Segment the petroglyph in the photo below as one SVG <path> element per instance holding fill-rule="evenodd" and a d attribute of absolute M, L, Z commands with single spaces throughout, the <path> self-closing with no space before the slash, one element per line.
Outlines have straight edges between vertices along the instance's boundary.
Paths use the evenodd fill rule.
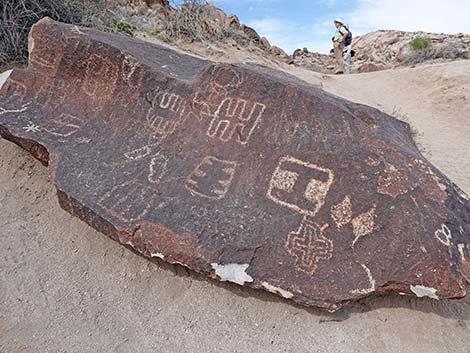
<path fill-rule="evenodd" d="M 398 170 L 395 166 L 386 162 L 384 171 L 380 175 L 377 180 L 377 192 L 388 195 L 394 198 L 400 195 L 403 195 L 407 193 L 417 186 L 416 183 L 412 182 L 403 171 Z"/>
<path fill-rule="evenodd" d="M 168 161 L 166 157 L 161 155 L 157 155 L 151 159 L 149 169 L 150 169 L 148 177 L 148 180 L 150 183 L 157 184 L 159 183 L 167 171 Z"/>
<path fill-rule="evenodd" d="M 133 180 L 117 185 L 107 192 L 98 200 L 97 204 L 104 210 L 114 217 L 125 222 L 134 222 L 139 220 L 146 215 L 148 211 L 154 204 L 156 197 L 155 191 L 153 187 L 144 185 L 137 181 Z"/>
<path fill-rule="evenodd" d="M 331 207 L 331 211 L 332 217 L 338 229 L 340 229 L 345 225 L 351 222 L 352 218 L 352 206 L 351 201 L 349 196 L 346 196 L 342 202 L 338 204 Z"/>
<path fill-rule="evenodd" d="M 214 90 L 218 91 L 222 90 L 226 91 L 233 90 L 241 86 L 243 79 L 242 75 L 233 68 L 225 65 L 217 65 L 213 67 L 211 74 L 211 78 L 210 82 Z"/>
<path fill-rule="evenodd" d="M 267 197 L 273 201 L 298 213 L 308 216 L 314 216 L 320 209 L 323 205 L 334 179 L 334 173 L 329 169 L 325 168 L 299 160 L 289 156 L 286 156 L 281 158 L 277 167 L 272 176 L 267 194 Z"/>
<path fill-rule="evenodd" d="M 41 130 L 39 125 L 37 125 L 30 121 L 27 126 L 22 128 L 26 132 L 30 132 L 34 133 L 42 131 Z"/>
<path fill-rule="evenodd" d="M 261 121 L 266 106 L 260 103 L 249 104 L 246 100 L 235 98 L 225 98 L 220 104 L 209 124 L 207 135 L 212 138 L 217 138 L 223 142 L 227 142 L 233 139 L 237 142 L 243 145 L 246 145 L 254 131 Z"/>
<path fill-rule="evenodd" d="M 356 217 L 352 221 L 353 231 L 355 238 L 352 243 L 353 247 L 360 238 L 365 236 L 371 233 L 374 229 L 375 217 L 376 217 L 375 212 L 376 207 L 374 206 L 368 211 L 363 213 Z"/>
<path fill-rule="evenodd" d="M 157 154 L 159 151 L 160 141 L 153 143 L 138 148 L 125 153 L 124 154 L 125 158 L 129 159 L 130 160 L 138 160 L 149 156 L 153 154 Z"/>
<path fill-rule="evenodd" d="M 224 198 L 229 189 L 234 177 L 237 165 L 237 162 L 222 160 L 212 156 L 208 156 L 203 159 L 187 179 L 185 183 L 185 186 L 191 194 L 214 200 L 219 200 Z"/>
<path fill-rule="evenodd" d="M 85 79 L 82 86 L 84 92 L 93 99 L 97 99 L 100 100 L 109 98 L 113 92 L 119 77 L 118 75 L 119 69 L 117 65 L 109 60 L 109 58 L 93 53 L 88 59 L 85 72 Z M 96 78 L 106 78 L 106 80 L 98 79 Z"/>
<path fill-rule="evenodd" d="M 365 295 L 374 292 L 376 288 L 376 282 L 372 275 L 371 271 L 370 270 L 366 265 L 362 264 L 361 265 L 361 266 L 364 270 L 366 272 L 367 276 L 370 286 L 367 288 L 359 290 L 352 290 L 351 293 L 354 294 L 361 295 Z"/>
<path fill-rule="evenodd" d="M 87 144 L 91 142 L 91 139 L 86 137 L 80 137 L 77 139 L 77 143 L 82 144 Z"/>
<path fill-rule="evenodd" d="M 464 244 L 458 244 L 458 249 L 460 256 L 462 260 L 462 261 L 466 261 L 465 251 L 466 245 Z M 470 245 L 467 246 L 469 250 L 470 252 Z"/>
<path fill-rule="evenodd" d="M 122 63 L 121 70 L 121 76 L 122 80 L 126 82 L 129 86 L 133 88 L 137 88 L 141 86 L 144 76 L 144 71 L 141 66 L 139 62 L 134 59 L 133 57 L 126 55 Z"/>
<path fill-rule="evenodd" d="M 6 82 L 5 84 L 7 85 L 8 93 L 10 98 L 18 97 L 22 98 L 27 96 L 27 87 L 23 83 L 18 81 L 14 79 L 10 76 Z"/>
<path fill-rule="evenodd" d="M 77 132 L 80 128 L 82 123 L 81 119 L 77 117 L 70 114 L 62 113 L 48 125 L 43 129 L 46 131 L 55 136 L 62 137 L 68 137 L 72 135 Z"/>
<path fill-rule="evenodd" d="M 185 100 L 180 96 L 174 93 L 157 90 L 152 97 L 147 97 L 151 99 L 151 106 L 147 114 L 146 120 L 151 130 L 155 133 L 156 137 L 166 137 L 176 131 L 177 128 L 184 123 L 186 117 L 184 113 L 185 105 Z"/>
<path fill-rule="evenodd" d="M 20 113 L 25 112 L 28 108 L 28 106 L 32 103 L 28 102 L 30 103 L 23 104 L 21 108 L 17 109 L 7 109 L 0 107 L 0 115 L 2 115 L 8 113 Z"/>
<path fill-rule="evenodd" d="M 452 238 L 450 229 L 444 224 L 442 224 L 440 229 L 436 230 L 435 233 L 436 238 L 443 244 L 449 247 L 451 246 L 451 240 Z"/>
<path fill-rule="evenodd" d="M 285 246 L 285 247 L 289 254 L 295 258 L 296 267 L 302 271 L 309 274 L 313 274 L 317 269 L 319 262 L 328 260 L 332 257 L 333 247 L 333 242 L 323 235 L 324 230 L 329 226 L 326 224 L 321 227 L 304 217 L 297 231 L 289 233 Z"/>

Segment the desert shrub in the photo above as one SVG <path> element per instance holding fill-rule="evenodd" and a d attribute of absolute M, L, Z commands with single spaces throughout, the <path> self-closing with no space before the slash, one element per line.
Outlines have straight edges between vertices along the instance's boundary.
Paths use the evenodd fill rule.
<path fill-rule="evenodd" d="M 420 50 L 415 52 L 404 60 L 402 64 L 409 65 L 413 65 L 425 62 L 432 60 L 449 60 L 470 59 L 470 48 L 465 43 L 453 42 L 445 43 L 436 46 L 430 47 L 424 50 Z"/>
<path fill-rule="evenodd" d="M 225 38 L 244 39 L 248 39 L 245 35 L 223 23 L 219 23 L 211 14 L 211 5 L 205 0 L 182 0 L 174 3 L 174 11 L 170 11 L 167 19 L 165 22 L 162 37 L 167 40 L 171 40 L 188 39 L 201 42 L 206 41 L 217 41 Z"/>
<path fill-rule="evenodd" d="M 410 44 L 411 48 L 415 50 L 420 50 L 425 49 L 431 47 L 432 44 L 431 39 L 423 37 L 418 37 L 414 39 L 410 42 Z"/>
<path fill-rule="evenodd" d="M 105 8 L 106 0 L 0 0 L 0 67 L 5 65 L 26 63 L 28 57 L 27 46 L 27 39 L 29 31 L 32 25 L 41 19 L 47 16 L 55 20 L 63 22 L 88 26 L 92 25 L 98 16 Z"/>
<path fill-rule="evenodd" d="M 117 18 L 112 18 L 111 21 L 118 31 L 127 34 L 131 36 L 133 36 L 137 28 L 131 24 L 115 19 Z"/>

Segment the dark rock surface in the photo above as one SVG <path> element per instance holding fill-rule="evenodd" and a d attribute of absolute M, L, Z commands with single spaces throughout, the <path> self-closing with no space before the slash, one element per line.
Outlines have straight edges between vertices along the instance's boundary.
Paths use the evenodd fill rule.
<path fill-rule="evenodd" d="M 0 90 L 0 134 L 29 151 L 50 168 L 62 207 L 108 236 L 133 248 L 144 255 L 183 265 L 218 279 L 265 289 L 302 304 L 335 310 L 346 303 L 374 293 L 398 293 L 443 299 L 464 297 L 470 275 L 470 208 L 468 198 L 418 152 L 410 136 L 408 126 L 374 109 L 345 101 L 285 74 L 260 67 L 238 66 L 216 64 L 125 37 L 56 23 L 47 19 L 33 27 L 30 44 L 30 64 L 27 70 L 14 70 Z"/>

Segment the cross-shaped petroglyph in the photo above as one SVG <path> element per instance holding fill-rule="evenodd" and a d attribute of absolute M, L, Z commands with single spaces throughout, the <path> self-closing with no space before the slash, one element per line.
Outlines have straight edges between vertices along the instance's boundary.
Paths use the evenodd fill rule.
<path fill-rule="evenodd" d="M 207 135 L 212 138 L 217 138 L 223 142 L 227 142 L 233 139 L 237 142 L 243 145 L 247 144 L 254 131 L 260 122 L 266 107 L 260 103 L 249 104 L 246 100 L 235 98 L 225 98 L 220 104 L 213 116 L 208 128 Z"/>
<path fill-rule="evenodd" d="M 304 217 L 297 231 L 289 233 L 285 246 L 290 255 L 291 255 L 295 258 L 296 266 L 301 271 L 312 275 L 317 269 L 319 262 L 328 260 L 332 257 L 333 247 L 333 242 L 322 234 L 328 226 L 327 224 L 323 225 L 322 227 Z"/>
<path fill-rule="evenodd" d="M 191 194 L 210 199 L 215 200 L 223 199 L 228 191 L 233 180 L 237 165 L 237 162 L 222 160 L 212 156 L 208 156 L 203 159 L 187 179 L 185 183 L 185 186 Z"/>
<path fill-rule="evenodd" d="M 315 216 L 325 202 L 328 193 L 334 179 L 334 173 L 329 169 L 299 160 L 289 156 L 281 158 L 275 170 L 270 182 L 267 197 L 273 201 L 298 213 L 308 216 Z"/>
<path fill-rule="evenodd" d="M 353 229 L 354 239 L 352 242 L 352 248 L 359 239 L 373 232 L 374 229 L 376 213 L 375 214 L 376 207 L 375 205 L 369 210 L 358 215 L 353 217 L 352 203 L 349 195 L 347 195 L 342 202 L 331 207 L 331 214 L 337 228 L 340 229 L 348 224 L 351 224 Z"/>

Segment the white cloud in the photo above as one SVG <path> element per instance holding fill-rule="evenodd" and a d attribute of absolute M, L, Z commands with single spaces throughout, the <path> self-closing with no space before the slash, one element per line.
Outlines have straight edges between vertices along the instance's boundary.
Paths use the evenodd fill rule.
<path fill-rule="evenodd" d="M 470 23 L 469 19 L 470 9 L 470 0 L 416 0 L 412 1 L 406 0 L 359 0 L 357 8 L 344 16 L 349 21 L 352 31 L 363 33 L 378 29 L 392 29 L 410 31 L 415 31 L 442 32 L 447 33 L 470 32 Z"/>
<path fill-rule="evenodd" d="M 277 18 L 264 18 L 262 19 L 254 19 L 248 22 L 247 25 L 254 28 L 261 36 L 267 37 L 271 44 L 278 46 L 284 49 L 288 54 L 292 54 L 295 49 L 306 47 L 310 50 L 328 53 L 331 47 L 331 42 L 322 38 L 330 38 L 333 30 L 331 21 L 321 23 L 307 26 Z"/>

